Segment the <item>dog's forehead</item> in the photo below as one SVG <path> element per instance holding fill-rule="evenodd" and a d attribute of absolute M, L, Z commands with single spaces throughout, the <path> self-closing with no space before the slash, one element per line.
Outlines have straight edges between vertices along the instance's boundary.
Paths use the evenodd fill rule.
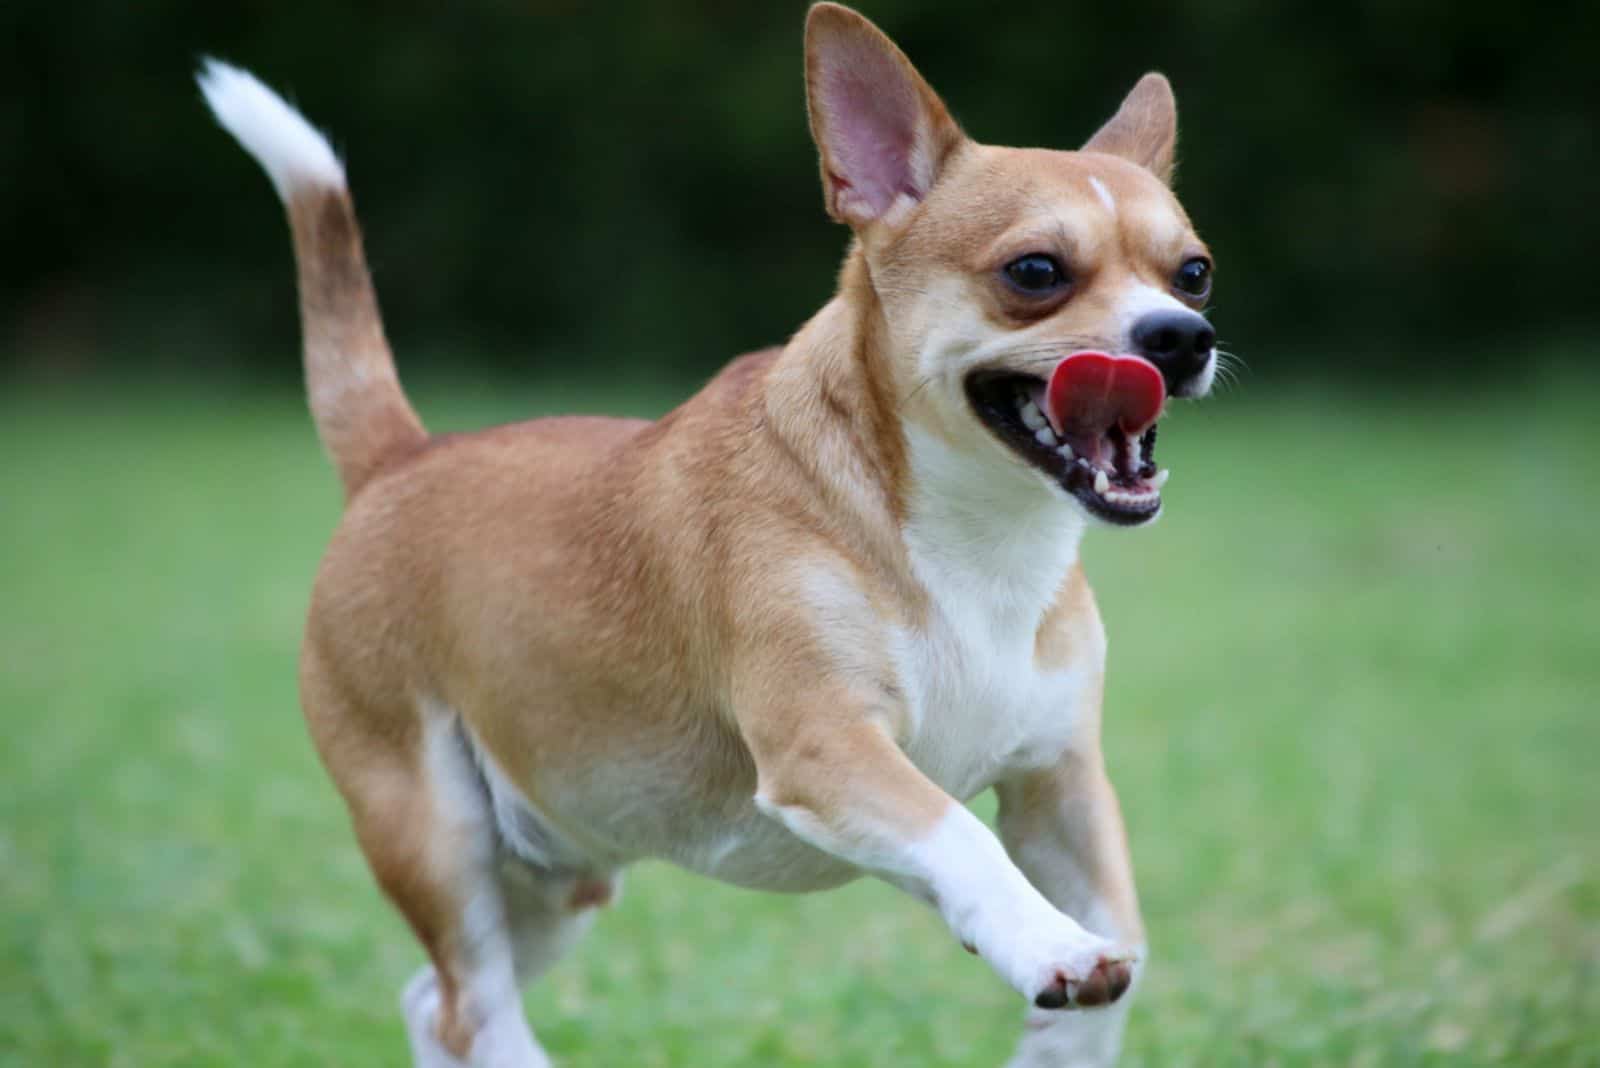
<path fill-rule="evenodd" d="M 1057 240 L 1086 255 L 1094 255 L 1113 245 L 1136 255 L 1171 257 L 1196 240 L 1188 218 L 1167 186 L 1145 169 L 1123 159 L 1101 153 L 973 146 L 974 150 L 952 167 L 931 198 L 920 245 L 941 246 L 942 258 L 957 258 L 976 268 L 1000 246 L 1032 236 Z"/>

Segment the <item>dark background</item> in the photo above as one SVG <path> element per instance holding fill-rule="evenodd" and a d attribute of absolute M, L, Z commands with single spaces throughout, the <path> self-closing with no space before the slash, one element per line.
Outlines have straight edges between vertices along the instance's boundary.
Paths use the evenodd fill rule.
<path fill-rule="evenodd" d="M 701 374 L 739 351 L 782 339 L 826 298 L 847 234 L 824 217 L 803 110 L 800 3 L 636 3 L 304 4 L 99 1 L 7 4 L 0 12 L 0 206 L 5 244 L 0 356 L 26 378 L 158 373 L 293 376 L 297 340 L 287 235 L 267 181 L 203 110 L 189 74 L 205 52 L 245 66 L 295 100 L 344 153 L 401 365 L 555 371 L 619 365 Z M 1359 2 L 1342 4 L 1210 3 L 936 4 L 874 0 L 863 9 L 900 42 L 973 136 L 990 142 L 1075 147 L 1105 118 L 1144 69 L 1164 69 L 1176 84 L 1181 114 L 1180 194 L 1220 260 L 1216 318 L 1228 346 L 1261 371 L 1383 363 L 1428 376 L 1565 351 L 1595 324 L 1596 52 L 1600 4 Z"/>

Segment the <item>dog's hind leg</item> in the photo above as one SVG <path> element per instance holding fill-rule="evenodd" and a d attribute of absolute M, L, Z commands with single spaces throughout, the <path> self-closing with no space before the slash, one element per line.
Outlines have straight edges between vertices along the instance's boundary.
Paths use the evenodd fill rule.
<path fill-rule="evenodd" d="M 549 1063 L 526 1022 L 516 978 L 516 944 L 491 807 L 481 779 L 452 716 L 398 694 L 384 701 L 355 697 L 325 665 L 309 641 L 302 662 L 302 698 L 313 737 L 348 806 L 358 840 L 382 889 L 412 927 L 431 960 L 406 987 L 401 1002 L 417 1068 L 545 1068 Z"/>
<path fill-rule="evenodd" d="M 504 922 L 504 934 L 516 983 L 525 989 L 571 950 L 592 925 L 599 907 L 612 901 L 618 883 L 614 876 L 576 876 L 547 872 L 503 853 L 493 868 Z M 402 1006 L 418 1064 L 431 1068 L 435 1065 L 524 1064 L 546 1066 L 549 1060 L 536 1045 L 532 1060 L 497 1060 L 489 1049 L 469 1060 L 451 1059 L 434 1032 L 442 1008 L 437 968 L 431 964 L 420 970 L 402 993 Z M 522 1021 L 519 997 L 513 1025 Z"/>

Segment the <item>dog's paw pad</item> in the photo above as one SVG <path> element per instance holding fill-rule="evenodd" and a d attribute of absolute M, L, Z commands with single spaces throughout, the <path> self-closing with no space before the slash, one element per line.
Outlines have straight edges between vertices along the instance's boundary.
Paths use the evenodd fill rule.
<path fill-rule="evenodd" d="M 1068 1008 L 1094 1008 L 1114 1003 L 1125 994 L 1132 982 L 1133 973 L 1132 960 L 1101 958 L 1087 977 L 1081 980 L 1073 980 L 1058 971 L 1051 984 L 1035 997 L 1034 1003 L 1038 1008 L 1050 1010 Z"/>

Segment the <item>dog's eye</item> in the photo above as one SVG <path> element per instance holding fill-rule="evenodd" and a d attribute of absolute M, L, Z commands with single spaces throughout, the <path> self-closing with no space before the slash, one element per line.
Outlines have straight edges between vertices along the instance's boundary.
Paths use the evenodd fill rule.
<path fill-rule="evenodd" d="M 1209 261 L 1201 257 L 1196 257 L 1185 262 L 1179 269 L 1174 278 L 1174 287 L 1184 293 L 1196 297 L 1204 297 L 1209 294 L 1212 282 L 1212 267 Z"/>
<path fill-rule="evenodd" d="M 1037 295 L 1051 292 L 1066 283 L 1067 277 L 1065 270 L 1057 260 L 1050 256 L 1042 254 L 1029 254 L 1015 260 L 1005 266 L 1004 274 L 1015 287 L 1027 293 Z"/>

